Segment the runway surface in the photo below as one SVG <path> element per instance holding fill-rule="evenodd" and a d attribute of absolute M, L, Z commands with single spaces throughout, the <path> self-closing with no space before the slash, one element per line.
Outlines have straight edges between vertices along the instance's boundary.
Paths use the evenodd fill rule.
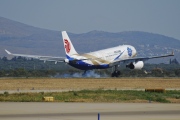
<path fill-rule="evenodd" d="M 180 120 L 180 104 L 171 104 L 149 103 L 56 103 L 40 102 L 42 103 L 24 102 L 23 103 L 17 102 L 1 102 L 0 105 L 0 120 L 54 120 L 97 120 L 97 116 L 99 112 L 100 114 L 100 119 L 103 120 Z"/>

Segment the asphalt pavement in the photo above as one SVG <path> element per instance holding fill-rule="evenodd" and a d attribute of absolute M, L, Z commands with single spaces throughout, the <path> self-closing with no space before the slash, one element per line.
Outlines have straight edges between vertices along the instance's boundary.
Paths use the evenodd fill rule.
<path fill-rule="evenodd" d="M 46 102 L 1 102 L 0 105 L 0 120 L 97 120 L 98 118 L 98 112 L 100 115 L 100 120 L 180 120 L 180 104 L 173 104 L 151 103 L 68 103 Z"/>

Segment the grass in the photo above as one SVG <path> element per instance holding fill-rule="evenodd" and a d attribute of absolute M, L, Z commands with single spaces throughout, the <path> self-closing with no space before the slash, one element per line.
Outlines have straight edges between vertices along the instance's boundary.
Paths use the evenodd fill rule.
<path fill-rule="evenodd" d="M 41 102 L 43 96 L 53 96 L 56 102 L 148 102 L 150 101 L 168 103 L 180 103 L 180 91 L 166 91 L 166 93 L 150 93 L 142 91 L 122 90 L 123 89 L 130 89 L 161 88 L 171 88 L 173 89 L 180 88 L 180 78 L 102 78 L 98 79 L 92 78 L 80 78 L 82 79 L 76 78 L 72 79 L 72 78 L 63 79 L 41 78 L 34 78 L 24 79 L 26 78 L 16 79 L 4 78 L 0 80 L 0 90 L 6 91 L 11 90 L 17 90 L 21 92 L 21 90 L 27 90 L 31 91 L 32 89 L 39 90 L 75 90 L 68 92 L 51 92 L 47 93 L 43 92 L 38 93 L 19 93 L 9 94 L 7 91 L 0 95 L 0 101 L 26 102 Z M 76 91 L 80 89 L 82 91 Z"/>
<path fill-rule="evenodd" d="M 120 90 L 104 90 L 98 89 L 100 90 L 83 90 L 79 91 L 59 92 L 55 92 L 43 93 L 45 92 L 37 93 L 20 93 L 8 94 L 7 92 L 3 94 L 0 94 L 0 101 L 7 102 L 42 102 L 42 97 L 45 96 L 50 96 L 54 97 L 56 103 L 57 102 L 92 102 L 90 103 L 96 102 L 94 103 L 103 102 L 107 102 L 111 103 L 114 102 L 118 103 L 125 102 L 148 102 L 150 101 L 155 102 L 166 103 L 170 103 L 174 102 L 175 99 L 176 101 L 176 102 L 180 103 L 180 100 L 178 95 L 180 95 L 180 91 L 175 90 L 171 91 L 166 91 L 166 93 L 154 93 L 141 91 L 137 91 L 125 90 L 126 91 Z"/>
<path fill-rule="evenodd" d="M 96 89 L 96 90 L 101 88 L 102 89 L 120 89 L 124 88 L 131 89 L 136 89 L 155 88 L 180 88 L 180 78 L 102 78 L 98 79 L 92 78 L 80 78 L 82 79 L 76 78 L 60 78 L 56 79 L 50 78 L 36 78 L 38 79 L 32 78 L 27 79 L 25 78 L 17 79 L 3 78 L 5 79 L 0 79 L 0 90 L 15 90 L 19 89 L 20 90 L 29 90 L 33 88 L 36 90 L 61 90 L 65 89 L 67 90 L 71 90 Z"/>

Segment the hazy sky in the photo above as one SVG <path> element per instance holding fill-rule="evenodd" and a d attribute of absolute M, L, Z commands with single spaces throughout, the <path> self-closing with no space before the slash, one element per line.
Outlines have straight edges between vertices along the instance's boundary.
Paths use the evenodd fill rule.
<path fill-rule="evenodd" d="M 37 27 L 60 31 L 63 30 L 74 33 L 83 33 L 88 32 L 94 30 L 98 30 L 111 32 L 134 31 L 143 31 L 161 34 L 179 39 L 180 41 L 180 0 L 0 0 L 0 16 L 14 20 Z"/>

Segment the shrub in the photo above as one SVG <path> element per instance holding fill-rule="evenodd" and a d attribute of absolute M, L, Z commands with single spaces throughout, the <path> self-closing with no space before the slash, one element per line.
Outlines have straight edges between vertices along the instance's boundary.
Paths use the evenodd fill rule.
<path fill-rule="evenodd" d="M 5 91 L 4 94 L 5 95 L 9 95 L 9 92 Z"/>

